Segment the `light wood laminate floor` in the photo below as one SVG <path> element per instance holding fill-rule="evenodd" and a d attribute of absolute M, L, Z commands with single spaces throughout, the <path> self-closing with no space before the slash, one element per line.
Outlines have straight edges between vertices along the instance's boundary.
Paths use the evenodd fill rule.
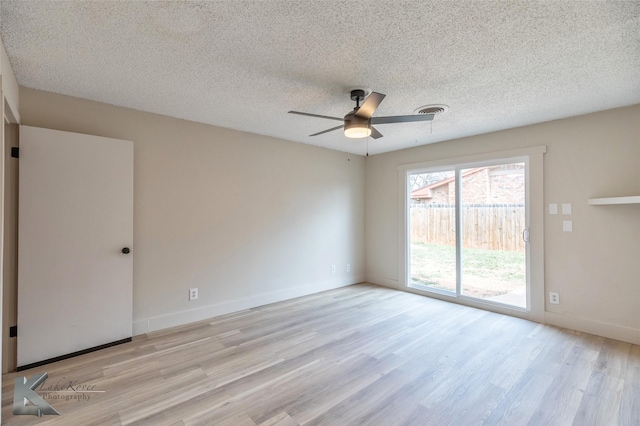
<path fill-rule="evenodd" d="M 134 338 L 130 343 L 3 377 L 2 402 L 2 424 L 83 425 L 228 425 L 232 426 L 349 425 L 640 425 L 640 346 L 549 326 L 371 285 L 356 285 L 215 318 L 207 321 Z M 72 381 L 78 385 L 93 386 L 94 393 L 50 393 L 48 401 L 61 416 L 13 416 L 12 411 L 14 378 L 48 371 L 47 387 Z M 87 395 L 90 400 L 59 400 L 67 396 Z"/>

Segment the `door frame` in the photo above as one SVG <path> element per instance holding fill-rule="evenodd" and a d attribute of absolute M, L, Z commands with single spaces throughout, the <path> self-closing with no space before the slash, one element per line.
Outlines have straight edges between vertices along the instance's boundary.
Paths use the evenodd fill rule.
<path fill-rule="evenodd" d="M 546 151 L 546 146 L 536 146 L 527 148 L 495 152 L 402 165 L 398 167 L 399 208 L 398 213 L 398 286 L 400 290 L 406 291 L 456 303 L 541 322 L 544 322 L 544 227 L 543 172 L 543 156 Z M 528 267 L 528 310 L 501 304 L 491 303 L 474 298 L 462 296 L 458 297 L 436 292 L 421 290 L 409 286 L 409 251 L 408 247 L 409 217 L 408 201 L 409 193 L 407 182 L 408 175 L 421 170 L 434 170 L 446 168 L 458 170 L 484 164 L 490 161 L 501 162 L 503 161 L 526 162 L 526 192 L 529 215 L 527 223 L 529 228 Z"/>

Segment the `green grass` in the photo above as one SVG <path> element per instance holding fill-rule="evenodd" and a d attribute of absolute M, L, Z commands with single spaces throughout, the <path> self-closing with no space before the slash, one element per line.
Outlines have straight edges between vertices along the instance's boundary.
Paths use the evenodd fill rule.
<path fill-rule="evenodd" d="M 526 269 L 525 253 L 507 251 L 464 248 L 462 253 L 463 259 L 463 290 L 465 294 L 483 298 L 504 294 L 525 287 Z M 413 283 L 451 291 L 455 291 L 456 279 L 456 247 L 443 245 L 414 243 L 411 246 L 411 278 Z"/>

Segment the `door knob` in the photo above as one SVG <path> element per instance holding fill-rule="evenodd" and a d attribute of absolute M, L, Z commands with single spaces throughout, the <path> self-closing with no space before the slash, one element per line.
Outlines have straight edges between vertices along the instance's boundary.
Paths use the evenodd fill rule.
<path fill-rule="evenodd" d="M 131 253 L 130 252 L 130 249 L 128 247 L 124 247 L 122 250 L 122 253 L 127 254 Z"/>

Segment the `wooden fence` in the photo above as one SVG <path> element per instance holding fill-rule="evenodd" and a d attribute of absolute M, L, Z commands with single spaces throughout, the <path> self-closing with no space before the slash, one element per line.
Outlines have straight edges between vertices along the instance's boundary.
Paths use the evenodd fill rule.
<path fill-rule="evenodd" d="M 525 228 L 525 210 L 523 204 L 470 204 L 462 206 L 462 239 L 464 248 L 475 248 L 525 252 L 525 245 L 522 238 L 522 232 Z M 431 205 L 427 204 L 412 206 L 410 210 L 411 238 L 411 243 L 421 243 L 455 245 L 455 209 L 453 205 L 441 204 Z"/>

